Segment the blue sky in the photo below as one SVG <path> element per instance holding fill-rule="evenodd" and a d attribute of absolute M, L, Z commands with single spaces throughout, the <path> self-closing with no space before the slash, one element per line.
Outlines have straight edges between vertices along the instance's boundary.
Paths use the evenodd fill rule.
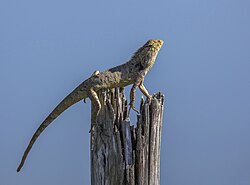
<path fill-rule="evenodd" d="M 145 79 L 145 85 L 151 94 L 162 90 L 166 97 L 163 128 L 161 158 L 161 184 L 174 185 L 250 185 L 250 179 L 250 71 L 250 10 L 250 0 L 196 0 L 136 1 L 119 2 L 115 1 L 98 2 L 55 0 L 32 1 L 2 0 L 0 4 L 0 82 L 1 86 L 0 109 L 0 185 L 7 185 L 82 184 L 90 184 L 89 165 L 90 102 L 77 104 L 66 111 L 43 133 L 34 146 L 22 171 L 17 174 L 16 169 L 25 148 L 34 132 L 49 112 L 73 89 L 96 70 L 102 71 L 127 61 L 135 51 L 149 39 L 163 39 L 165 43 L 154 66 Z M 142 95 L 138 90 L 136 107 L 139 107 L 139 100 Z"/>

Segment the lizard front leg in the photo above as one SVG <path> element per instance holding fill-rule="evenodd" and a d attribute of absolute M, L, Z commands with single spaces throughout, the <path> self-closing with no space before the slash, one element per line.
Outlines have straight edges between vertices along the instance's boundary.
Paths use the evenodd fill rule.
<path fill-rule="evenodd" d="M 93 110 L 91 114 L 91 128 L 89 132 L 91 132 L 93 128 L 93 126 L 97 124 L 97 117 L 99 113 L 101 108 L 101 104 L 98 97 L 97 93 L 91 88 L 89 91 L 89 97 L 91 101 L 93 106 Z"/>
<path fill-rule="evenodd" d="M 139 111 L 135 108 L 134 104 L 135 100 L 135 94 L 136 88 L 139 86 L 137 84 L 133 84 L 133 85 L 130 92 L 130 105 L 129 103 L 130 106 L 129 113 L 131 109 L 132 109 L 138 113 L 139 115 Z"/>
<path fill-rule="evenodd" d="M 150 96 L 149 94 L 142 81 L 141 84 L 139 86 L 140 91 L 150 100 L 152 98 L 151 94 Z"/>

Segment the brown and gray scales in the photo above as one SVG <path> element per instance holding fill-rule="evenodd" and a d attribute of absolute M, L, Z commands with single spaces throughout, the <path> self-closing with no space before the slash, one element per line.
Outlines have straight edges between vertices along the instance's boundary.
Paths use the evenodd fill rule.
<path fill-rule="evenodd" d="M 147 73 L 154 63 L 158 53 L 163 44 L 163 40 L 148 40 L 142 47 L 138 49 L 129 61 L 123 64 L 107 70 L 103 72 L 96 71 L 87 79 L 71 92 L 68 96 L 64 98 L 42 123 L 36 131 L 33 136 L 23 155 L 21 162 L 17 169 L 17 173 L 20 171 L 26 159 L 28 154 L 36 140 L 46 127 L 54 120 L 63 112 L 72 105 L 82 100 L 89 98 L 92 102 L 95 108 L 92 116 L 92 123 L 94 123 L 97 116 L 101 108 L 101 104 L 97 95 L 97 91 L 101 89 L 108 89 L 127 86 L 133 84 L 130 93 L 130 108 L 138 112 L 134 107 L 135 95 L 136 88 L 138 87 L 145 96 L 150 99 L 151 97 L 146 89 L 143 84 L 144 79 Z"/>

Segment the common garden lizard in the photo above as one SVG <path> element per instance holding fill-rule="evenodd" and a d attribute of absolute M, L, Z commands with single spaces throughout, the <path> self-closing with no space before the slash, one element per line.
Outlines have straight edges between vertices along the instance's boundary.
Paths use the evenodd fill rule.
<path fill-rule="evenodd" d="M 77 87 L 56 106 L 55 108 L 42 123 L 36 131 L 31 139 L 29 144 L 26 149 L 24 153 L 20 164 L 17 169 L 17 172 L 19 172 L 23 165 L 30 150 L 37 139 L 44 129 L 63 112 L 72 105 L 89 97 L 94 107 L 91 123 L 95 123 L 98 114 L 101 108 L 101 104 L 97 95 L 97 91 L 101 89 L 108 89 L 120 87 L 124 87 L 132 84 L 132 88 L 130 92 L 130 108 L 138 112 L 135 108 L 134 104 L 135 98 L 135 93 L 137 86 L 145 96 L 150 100 L 151 97 L 146 89 L 143 84 L 144 78 L 147 73 L 154 63 L 158 53 L 163 44 L 163 40 L 148 40 L 142 47 L 137 50 L 128 62 L 107 70 L 103 72 L 96 71 L 87 79 L 83 82 Z"/>

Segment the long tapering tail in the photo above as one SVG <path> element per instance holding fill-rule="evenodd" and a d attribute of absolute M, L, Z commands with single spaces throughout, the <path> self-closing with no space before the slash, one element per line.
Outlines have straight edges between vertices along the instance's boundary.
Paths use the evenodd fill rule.
<path fill-rule="evenodd" d="M 76 103 L 84 98 L 86 98 L 84 95 L 84 97 L 77 92 L 78 91 L 74 91 L 71 93 L 60 102 L 57 106 L 42 123 L 36 131 L 30 141 L 24 153 L 21 161 L 17 169 L 17 172 L 19 172 L 24 164 L 30 150 L 37 139 L 47 126 L 52 122 L 63 112 L 72 105 Z"/>

